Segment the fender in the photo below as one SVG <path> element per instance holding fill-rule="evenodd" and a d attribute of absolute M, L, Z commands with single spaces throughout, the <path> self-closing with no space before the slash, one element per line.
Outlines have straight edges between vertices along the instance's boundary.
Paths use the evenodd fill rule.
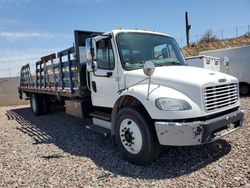
<path fill-rule="evenodd" d="M 115 117 L 119 106 L 123 101 L 124 100 L 121 100 L 127 96 L 132 97 L 139 101 L 144 107 L 147 111 L 152 120 L 160 120 L 167 119 L 165 120 L 177 119 L 181 119 L 193 117 L 197 117 L 202 116 L 200 107 L 195 103 L 187 96 L 180 92 L 174 89 L 165 86 L 153 84 L 150 85 L 150 90 L 149 97 L 147 100 L 148 84 L 143 84 L 139 85 L 133 86 L 126 90 L 121 93 L 114 106 L 112 111 L 111 132 L 113 136 L 113 128 L 115 124 Z M 163 111 L 157 108 L 155 104 L 155 99 L 165 97 L 177 99 L 181 99 L 186 101 L 190 104 L 192 108 L 191 110 L 181 111 Z"/>

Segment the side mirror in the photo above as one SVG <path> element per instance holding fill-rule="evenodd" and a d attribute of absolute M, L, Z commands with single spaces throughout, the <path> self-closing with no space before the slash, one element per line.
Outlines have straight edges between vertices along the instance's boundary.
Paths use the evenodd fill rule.
<path fill-rule="evenodd" d="M 150 91 L 151 77 L 153 74 L 155 70 L 155 67 L 153 62 L 151 61 L 147 61 L 144 63 L 143 70 L 144 73 L 147 77 L 148 75 L 149 81 L 148 85 L 147 100 L 149 100 Z"/>
<path fill-rule="evenodd" d="M 87 60 L 86 64 L 86 68 L 88 72 L 93 72 L 97 70 L 97 62 L 96 61 L 88 60 Z"/>
<path fill-rule="evenodd" d="M 223 63 L 225 67 L 228 67 L 229 63 L 229 59 L 226 55 L 223 59 Z"/>
<path fill-rule="evenodd" d="M 144 64 L 143 69 L 144 74 L 149 77 L 152 76 L 155 70 L 155 68 L 154 63 L 150 61 L 146 61 Z"/>
<path fill-rule="evenodd" d="M 96 60 L 96 44 L 94 39 L 92 38 L 88 38 L 85 40 L 86 52 L 86 59 L 89 60 L 93 61 Z"/>

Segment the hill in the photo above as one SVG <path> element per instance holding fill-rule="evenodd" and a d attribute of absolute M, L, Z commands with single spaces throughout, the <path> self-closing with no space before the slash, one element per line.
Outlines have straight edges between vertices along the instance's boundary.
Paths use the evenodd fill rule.
<path fill-rule="evenodd" d="M 182 48 L 182 51 L 185 57 L 198 55 L 199 53 L 199 52 L 203 51 L 219 49 L 226 48 L 242 46 L 250 45 L 250 35 L 244 35 L 237 38 L 232 38 L 228 39 L 218 40 L 212 42 L 193 44 L 188 47 L 186 46 Z"/>

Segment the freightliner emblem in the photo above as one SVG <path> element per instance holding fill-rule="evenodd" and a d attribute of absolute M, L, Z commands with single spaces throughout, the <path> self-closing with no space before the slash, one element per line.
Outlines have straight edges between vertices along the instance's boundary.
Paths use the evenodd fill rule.
<path fill-rule="evenodd" d="M 217 81 L 222 82 L 226 82 L 226 79 L 222 78 L 224 79 L 220 79 Z"/>

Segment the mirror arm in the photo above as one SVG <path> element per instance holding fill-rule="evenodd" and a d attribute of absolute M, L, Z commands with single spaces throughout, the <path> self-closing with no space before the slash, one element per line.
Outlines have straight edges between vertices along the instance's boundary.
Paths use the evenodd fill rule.
<path fill-rule="evenodd" d="M 141 83 L 150 78 L 148 78 L 148 77 L 144 79 L 129 86 L 125 88 L 118 91 L 117 93 L 121 94 L 122 92 L 128 89 Z"/>
<path fill-rule="evenodd" d="M 151 80 L 151 76 L 149 76 L 148 79 L 149 79 L 148 88 L 147 96 L 147 100 L 149 100 L 150 90 Z"/>

